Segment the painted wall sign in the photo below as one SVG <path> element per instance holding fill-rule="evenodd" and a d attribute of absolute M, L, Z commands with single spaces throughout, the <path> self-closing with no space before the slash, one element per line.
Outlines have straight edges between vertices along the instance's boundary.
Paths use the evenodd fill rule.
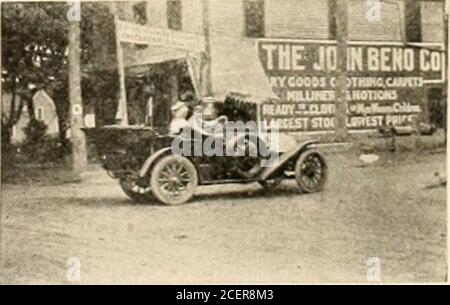
<path fill-rule="evenodd" d="M 425 98 L 425 87 L 427 83 L 442 82 L 444 61 L 443 53 L 437 49 L 412 46 L 408 47 L 398 44 L 367 43 L 363 44 L 350 43 L 347 51 L 348 125 L 349 130 L 366 131 L 376 129 L 384 125 L 401 125 L 413 121 L 423 110 Z M 337 48 L 335 42 L 327 41 L 277 40 L 265 39 L 258 41 L 258 55 L 273 90 L 282 99 L 281 103 L 263 105 L 262 116 L 270 122 L 277 121 L 282 131 L 334 132 L 336 71 L 337 67 Z"/>

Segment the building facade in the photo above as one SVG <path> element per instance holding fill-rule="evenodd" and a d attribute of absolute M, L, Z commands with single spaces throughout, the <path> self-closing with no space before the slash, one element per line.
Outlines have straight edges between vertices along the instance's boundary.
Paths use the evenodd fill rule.
<path fill-rule="evenodd" d="M 336 0 L 208 0 L 208 27 L 212 50 L 227 50 L 231 61 L 240 61 L 231 54 L 255 46 L 254 55 L 265 69 L 267 80 L 281 100 L 279 107 L 269 106 L 264 108 L 262 115 L 269 120 L 278 120 L 283 130 L 294 132 L 329 132 L 334 130 L 334 100 L 333 69 L 327 76 L 324 70 L 319 74 L 310 64 L 300 65 L 295 64 L 302 56 L 311 60 L 319 60 L 321 52 L 335 52 L 337 25 L 336 15 L 337 5 Z M 444 78 L 444 1 L 434 0 L 347 0 L 349 52 L 361 53 L 361 69 L 349 75 L 363 80 L 370 77 L 375 81 L 373 85 L 361 85 L 353 90 L 349 96 L 350 111 L 349 129 L 356 131 L 375 130 L 384 125 L 411 124 L 419 115 L 428 119 L 433 111 L 431 104 L 442 105 Z M 154 0 L 119 4 L 119 17 L 123 20 L 161 29 L 167 29 L 192 34 L 203 35 L 205 30 L 204 17 L 204 0 Z M 370 68 L 370 52 L 382 57 L 376 59 L 390 61 L 384 68 L 382 61 L 378 70 Z M 267 54 L 273 55 L 279 61 L 286 59 L 289 63 L 279 69 L 269 69 L 272 64 Z M 385 90 L 393 76 L 399 85 L 402 81 L 416 81 L 416 85 L 408 87 L 392 85 L 392 90 Z M 289 89 L 276 82 L 284 78 L 293 82 Z M 319 92 L 315 92 L 307 82 L 318 83 Z M 425 71 L 433 63 L 434 76 L 426 75 L 431 68 Z M 226 55 L 222 55 L 221 61 L 227 61 Z M 294 53 L 301 49 L 305 55 Z M 412 66 L 408 71 L 408 59 Z"/>
<path fill-rule="evenodd" d="M 247 38 L 261 38 L 334 39 L 336 31 L 336 24 L 333 16 L 336 5 L 334 0 L 209 0 L 209 16 L 211 36 L 225 36 Z M 443 43 L 444 37 L 444 2 L 439 0 L 393 0 L 387 1 L 365 0 L 348 0 L 349 32 L 349 39 L 355 41 L 393 41 L 438 42 Z M 202 21 L 202 0 L 152 0 L 152 1 L 125 3 L 120 4 L 122 17 L 127 20 L 146 24 L 152 27 L 177 30 L 189 33 L 203 34 Z"/>

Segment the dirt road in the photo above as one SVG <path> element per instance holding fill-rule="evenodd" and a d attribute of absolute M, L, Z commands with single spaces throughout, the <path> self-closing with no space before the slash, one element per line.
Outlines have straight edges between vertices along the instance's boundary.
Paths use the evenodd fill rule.
<path fill-rule="evenodd" d="M 66 280 L 68 258 L 79 258 L 81 265 L 81 283 L 236 283 L 367 282 L 367 260 L 373 257 L 380 258 L 381 278 L 384 282 L 444 281 L 446 274 L 446 188 L 423 189 L 433 178 L 433 174 L 445 166 L 445 154 L 420 156 L 409 154 L 383 158 L 378 165 L 367 167 L 359 167 L 358 155 L 343 155 L 329 155 L 330 177 L 327 189 L 322 193 L 311 195 L 298 195 L 295 182 L 283 184 L 278 191 L 267 195 L 258 185 L 238 186 L 234 185 L 200 188 L 193 203 L 179 207 L 135 205 L 124 196 L 115 182 L 99 173 L 80 184 L 68 184 L 56 186 L 28 186 L 2 185 L 3 218 L 2 223 L 3 242 L 0 283 L 70 283 Z"/>

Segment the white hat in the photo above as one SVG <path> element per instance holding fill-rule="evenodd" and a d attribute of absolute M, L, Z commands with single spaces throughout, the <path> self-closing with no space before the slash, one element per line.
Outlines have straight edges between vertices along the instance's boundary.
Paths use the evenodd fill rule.
<path fill-rule="evenodd" d="M 217 100 L 213 97 L 206 97 L 204 98 L 203 99 L 203 103 L 207 104 L 210 103 L 215 103 L 216 101 Z"/>

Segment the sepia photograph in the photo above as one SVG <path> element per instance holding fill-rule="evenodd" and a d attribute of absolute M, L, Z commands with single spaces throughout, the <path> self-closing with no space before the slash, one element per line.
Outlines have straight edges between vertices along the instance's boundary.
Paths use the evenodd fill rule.
<path fill-rule="evenodd" d="M 345 284 L 444 284 L 448 282 L 447 152 L 448 40 L 450 0 L 190 0 L 106 1 L 1 1 L 1 177 L 0 200 L 0 285 L 178 285 L 170 300 L 212 303 L 221 301 L 274 302 L 281 296 L 269 287 L 261 289 L 252 285 Z M 236 290 L 198 290 L 180 285 L 249 285 Z"/>

